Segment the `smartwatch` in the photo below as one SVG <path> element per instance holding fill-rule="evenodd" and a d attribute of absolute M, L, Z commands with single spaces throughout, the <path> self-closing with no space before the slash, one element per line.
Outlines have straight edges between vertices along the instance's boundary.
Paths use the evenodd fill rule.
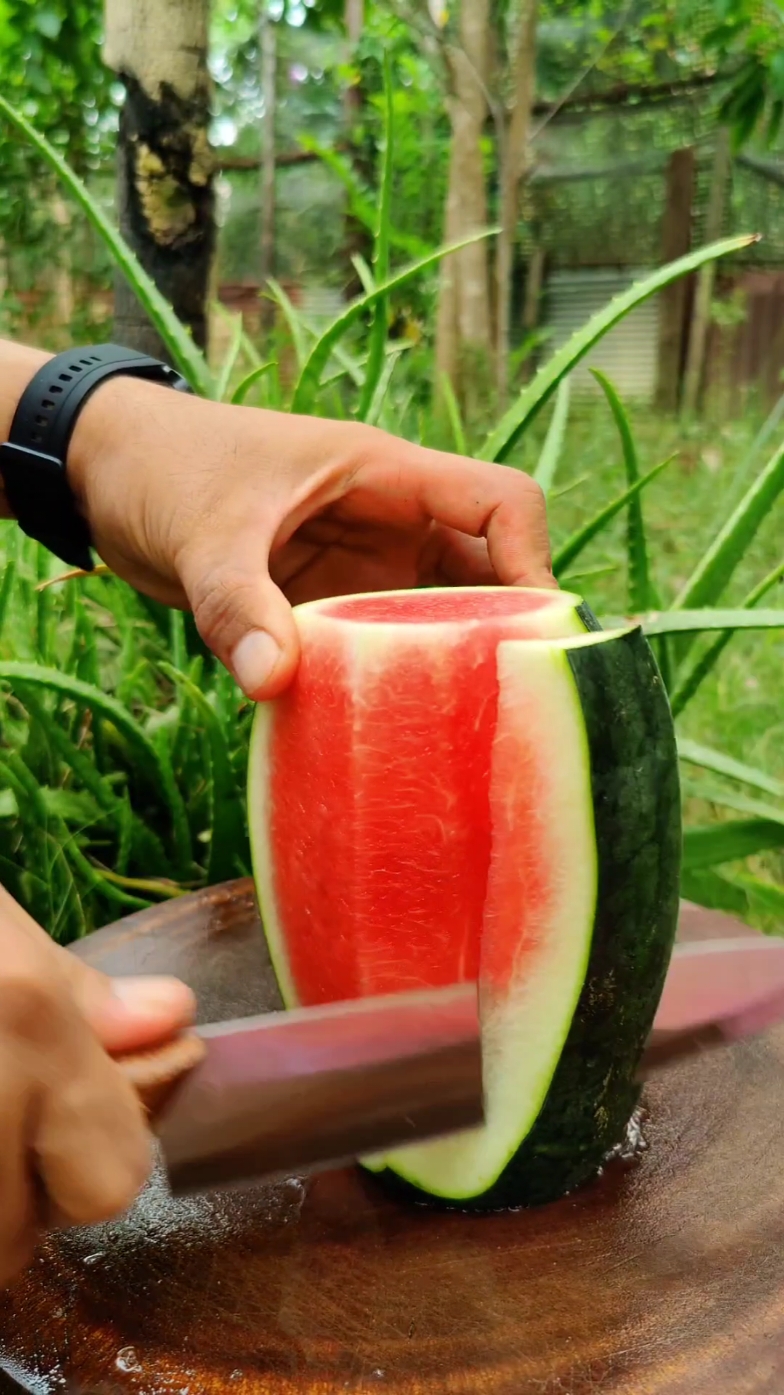
<path fill-rule="evenodd" d="M 27 386 L 16 409 L 7 441 L 0 445 L 0 471 L 8 504 L 20 528 L 68 564 L 88 572 L 94 569 L 91 553 L 92 539 L 88 523 L 79 511 L 67 478 L 67 452 L 81 408 L 96 389 L 107 380 L 118 376 L 138 377 L 186 392 L 192 391 L 184 378 L 169 366 L 152 357 L 112 344 L 75 349 L 52 358 L 38 371 Z"/>

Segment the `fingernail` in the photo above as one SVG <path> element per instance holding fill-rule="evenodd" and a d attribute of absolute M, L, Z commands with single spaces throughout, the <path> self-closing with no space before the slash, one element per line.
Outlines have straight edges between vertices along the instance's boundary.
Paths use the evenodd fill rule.
<path fill-rule="evenodd" d="M 112 984 L 113 995 L 127 1011 L 142 1017 L 158 1017 L 161 1013 L 176 1009 L 181 1009 L 184 998 L 189 992 L 179 980 L 167 977 L 147 976 L 113 979 Z"/>
<path fill-rule="evenodd" d="M 248 632 L 237 644 L 231 656 L 230 664 L 236 680 L 247 696 L 252 697 L 265 686 L 281 656 L 281 649 L 271 635 L 261 630 Z"/>

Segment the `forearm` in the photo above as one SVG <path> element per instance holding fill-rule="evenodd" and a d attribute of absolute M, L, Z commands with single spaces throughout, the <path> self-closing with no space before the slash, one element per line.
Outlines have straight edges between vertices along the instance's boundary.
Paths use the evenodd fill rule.
<path fill-rule="evenodd" d="M 50 356 L 43 351 L 19 345 L 0 339 L 0 442 L 7 440 L 16 408 L 25 388 L 35 373 Z M 0 479 L 0 517 L 8 518 L 12 516 L 6 501 L 1 478 Z"/>

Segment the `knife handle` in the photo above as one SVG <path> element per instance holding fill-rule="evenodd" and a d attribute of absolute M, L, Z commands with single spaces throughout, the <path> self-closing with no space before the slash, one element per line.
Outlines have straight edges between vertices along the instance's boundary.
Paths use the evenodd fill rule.
<path fill-rule="evenodd" d="M 206 1055 L 206 1043 L 195 1031 L 185 1031 L 177 1036 L 144 1051 L 115 1056 L 114 1060 L 135 1090 L 150 1122 L 154 1123 L 156 1118 L 169 1099 L 175 1087 Z"/>

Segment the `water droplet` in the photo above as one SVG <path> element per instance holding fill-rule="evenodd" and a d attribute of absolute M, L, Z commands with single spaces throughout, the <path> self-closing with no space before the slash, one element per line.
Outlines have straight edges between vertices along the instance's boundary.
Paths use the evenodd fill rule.
<path fill-rule="evenodd" d="M 235 1369 L 230 1373 L 229 1380 L 236 1381 L 241 1379 L 243 1372 L 239 1369 Z"/>
<path fill-rule="evenodd" d="M 90 1266 L 96 1263 L 104 1257 L 105 1251 L 97 1251 L 84 1257 L 83 1262 L 85 1265 Z"/>
<path fill-rule="evenodd" d="M 128 1373 L 141 1372 L 142 1368 L 134 1348 L 130 1345 L 121 1349 L 117 1354 L 115 1364 L 118 1370 Z"/>
<path fill-rule="evenodd" d="M 378 1368 L 380 1369 L 376 1369 L 372 1372 L 372 1376 L 377 1379 L 383 1379 L 385 1376 L 385 1370 Z"/>

